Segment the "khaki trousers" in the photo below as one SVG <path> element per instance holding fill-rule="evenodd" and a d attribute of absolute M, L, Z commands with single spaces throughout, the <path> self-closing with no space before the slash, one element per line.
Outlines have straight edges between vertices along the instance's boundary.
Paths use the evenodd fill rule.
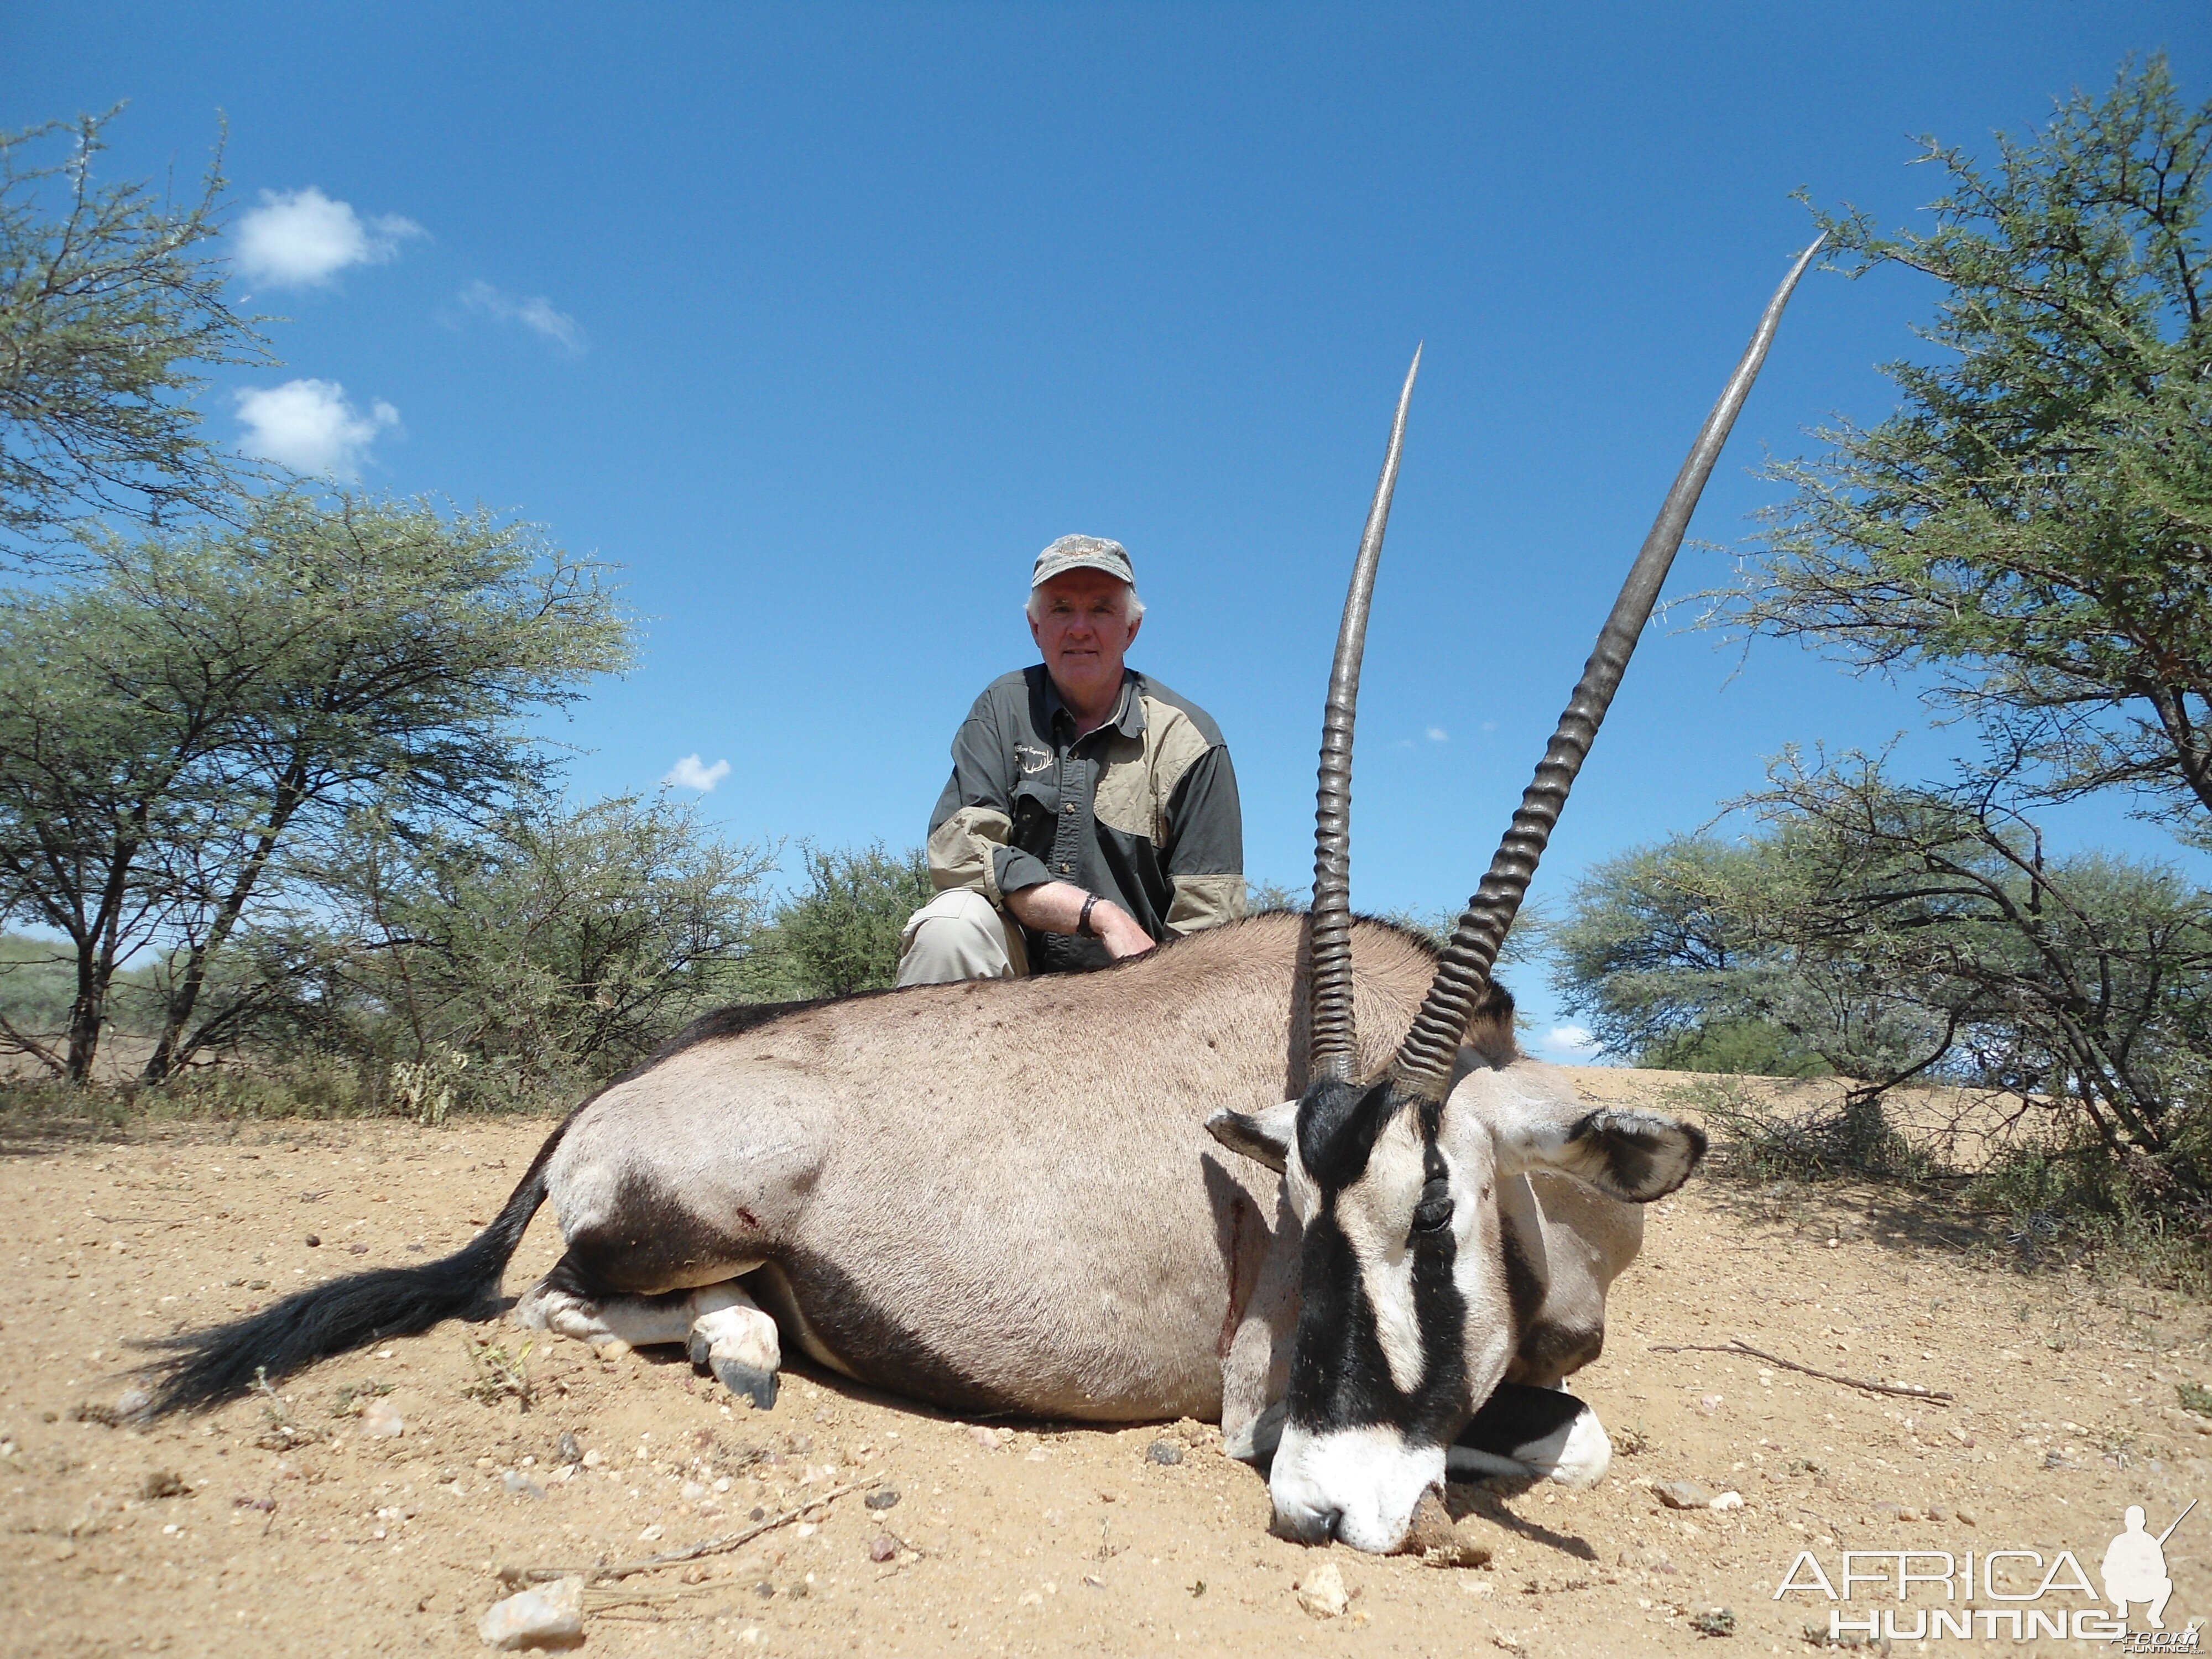
<path fill-rule="evenodd" d="M 910 917 L 903 930 L 896 984 L 901 987 L 977 980 L 1027 977 L 1029 970 L 1022 933 L 985 896 L 971 889 L 957 889 L 944 891 Z"/>

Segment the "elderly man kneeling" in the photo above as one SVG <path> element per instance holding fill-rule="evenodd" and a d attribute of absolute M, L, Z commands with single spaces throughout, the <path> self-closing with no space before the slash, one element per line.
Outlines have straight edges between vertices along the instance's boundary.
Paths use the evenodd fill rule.
<path fill-rule="evenodd" d="M 1091 969 L 1150 950 L 1159 941 L 1221 924 L 1245 913 L 1240 805 L 1228 750 L 1215 723 L 1202 709 L 1123 662 L 1144 618 L 1128 554 L 1114 541 L 1068 535 L 1036 556 L 1026 615 L 1043 662 L 994 681 L 975 702 L 952 743 L 953 773 L 933 814 L 927 850 L 938 896 L 910 919 L 902 934 L 900 986 Z"/>

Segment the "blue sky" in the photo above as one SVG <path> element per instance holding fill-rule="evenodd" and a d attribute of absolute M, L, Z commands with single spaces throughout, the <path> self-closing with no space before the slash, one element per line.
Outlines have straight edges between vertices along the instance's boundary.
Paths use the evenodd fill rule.
<path fill-rule="evenodd" d="M 0 23 L 0 118 L 11 126 L 128 100 L 109 173 L 194 173 L 227 117 L 242 300 L 269 313 L 282 368 L 228 378 L 206 400 L 213 431 L 356 471 L 365 486 L 514 509 L 618 565 L 644 626 L 640 667 L 559 726 L 581 793 L 653 787 L 684 756 L 731 766 L 705 799 L 732 836 L 918 842 L 959 715 L 988 678 L 1034 659 L 1018 609 L 1034 551 L 1070 530 L 1117 537 L 1131 548 L 1151 612 L 1133 660 L 1212 710 L 1229 736 L 1243 789 L 1249 871 L 1299 886 L 1310 878 L 1312 774 L 1328 647 L 1397 384 L 1417 341 L 1428 347 L 1374 617 L 1359 730 L 1353 894 L 1363 909 L 1456 908 L 1480 873 L 1680 456 L 1808 223 L 1794 188 L 1903 222 L 1938 183 L 1907 163 L 1923 131 L 1975 147 L 2044 121 L 2055 94 L 2107 86 L 2124 54 L 2166 49 L 2187 95 L 2203 100 L 2212 30 L 2202 3 L 1478 8 L 1221 6 L 130 7 L 19 0 Z M 1951 746 L 1907 690 L 1851 678 L 1790 647 L 1724 649 L 1677 619 L 1648 636 L 1539 878 L 1539 897 L 1623 847 L 1702 823 L 1787 742 L 1903 745 L 1905 764 L 1933 769 Z M 1833 412 L 1877 420 L 1892 401 L 1876 364 L 1907 351 L 1931 291 L 1902 274 L 1853 283 L 1809 276 L 1700 510 L 1669 595 L 1717 584 L 1774 489 L 1753 471 Z M 2167 839 L 2108 805 L 2068 814 L 2061 835 L 2170 857 Z M 1524 969 L 1515 988 L 1545 1030 L 1557 1023 L 1549 988 Z"/>

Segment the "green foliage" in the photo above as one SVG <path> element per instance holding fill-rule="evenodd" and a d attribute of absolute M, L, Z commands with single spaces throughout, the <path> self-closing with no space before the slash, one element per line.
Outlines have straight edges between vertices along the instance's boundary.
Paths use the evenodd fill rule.
<path fill-rule="evenodd" d="M 2049 858 L 2033 824 L 1975 787 L 1899 787 L 1858 757 L 1809 769 L 1790 756 L 1775 768 L 1771 787 L 1753 800 L 1776 834 L 1775 877 L 1756 926 L 1793 964 L 1880 996 L 1901 1012 L 1907 1041 L 1879 1067 L 1837 1067 L 1868 1079 L 1863 1103 L 1913 1077 L 1950 1078 L 2072 1103 L 2086 1127 L 2135 1180 L 2193 1206 L 2212 1199 L 2212 1166 L 2197 1127 L 2212 1099 L 2212 897 L 2166 866 L 2098 854 Z"/>
<path fill-rule="evenodd" d="M 758 942 L 746 979 L 747 1000 L 765 1001 L 836 997 L 890 986 L 895 982 L 902 931 L 909 916 L 935 896 L 925 853 L 918 848 L 894 854 L 879 842 L 860 849 L 805 849 L 808 887 L 781 905 Z"/>
<path fill-rule="evenodd" d="M 365 820 L 318 878 L 319 906 L 305 926 L 245 940 L 269 989 L 255 1032 L 264 1047 L 285 1051 L 319 1047 L 380 1078 L 386 1109 L 431 1122 L 463 1106 L 556 1105 L 629 1068 L 692 1018 L 732 999 L 763 908 L 761 890 L 771 862 L 757 848 L 730 845 L 708 832 L 696 809 L 659 796 L 626 795 L 571 809 L 552 799 L 529 799 L 475 830 L 446 830 L 412 846 L 381 821 Z"/>
<path fill-rule="evenodd" d="M 1834 1068 L 1823 1057 L 1809 1051 L 1796 1036 L 1771 1018 L 1718 1017 L 1696 1028 L 1661 1039 L 1637 1054 L 1637 1065 L 1659 1069 L 1740 1076 L 1808 1078 L 1831 1075 Z"/>
<path fill-rule="evenodd" d="M 1817 214 L 1838 262 L 1856 275 L 1895 264 L 1932 276 L 1942 289 L 1929 338 L 1943 353 L 1935 362 L 1889 364 L 1903 405 L 1878 428 L 1828 430 L 1826 454 L 1775 470 L 1796 489 L 1727 614 L 1754 631 L 1811 641 L 1863 668 L 1932 671 L 1942 696 L 1983 732 L 1989 772 L 2056 799 L 2117 786 L 2140 792 L 2189 836 L 2212 834 L 2212 301 L 2206 285 L 2205 198 L 2212 182 L 2212 111 L 2181 104 L 2163 58 L 2124 71 L 2108 97 L 2068 99 L 2050 126 L 2026 141 L 2001 140 L 1996 167 L 1986 172 L 1962 151 L 1926 140 L 1923 159 L 1949 176 L 1929 231 L 1881 234 L 1864 213 Z"/>
<path fill-rule="evenodd" d="M 1549 930 L 1554 979 L 1568 1011 L 1586 1024 L 1606 1052 L 1658 1069 L 1797 1077 L 1878 1066 L 1897 1035 L 1895 1012 L 1881 998 L 1856 995 L 1848 969 L 1841 978 L 1783 950 L 1761 932 L 1761 919 L 1780 874 L 1778 845 L 1755 841 L 1732 844 L 1705 837 L 1675 837 L 1655 846 L 1632 849 L 1589 870 L 1570 893 L 1566 919 Z"/>
<path fill-rule="evenodd" d="M 71 953 L 56 942 L 12 933 L 0 935 L 0 1028 L 49 1037 L 64 1031 L 76 989 Z"/>
<path fill-rule="evenodd" d="M 78 582 L 0 594 L 0 919 L 34 922 L 69 939 L 82 984 L 62 1044 L 9 1040 L 61 1074 L 88 1077 L 117 972 L 140 951 L 160 963 L 161 1032 L 146 1073 L 155 1082 L 240 1035 L 270 981 L 248 974 L 244 1000 L 218 998 L 227 946 L 259 907 L 283 904 L 350 816 L 371 806 L 410 834 L 488 815 L 542 784 L 550 763 L 524 728 L 529 716 L 574 701 L 587 678 L 624 665 L 628 629 L 594 566 L 482 513 L 447 515 L 427 503 L 284 493 L 251 501 L 240 526 L 85 541 L 90 571 Z"/>
<path fill-rule="evenodd" d="M 1790 755 L 1775 767 L 1771 787 L 1746 803 L 1765 819 L 1765 832 L 1734 847 L 1685 839 L 1632 852 L 1595 869 L 1573 894 L 1569 921 L 1556 933 L 1562 1000 L 1613 1048 L 1662 1065 L 1807 1075 L 1825 1066 L 1855 1081 L 1832 1121 L 1800 1123 L 1761 1158 L 1896 1170 L 1907 1160 L 1882 1119 L 1882 1097 L 1913 1079 L 1966 1083 L 2068 1103 L 2085 1134 L 2134 1187 L 2185 1213 L 2212 1212 L 2212 1146 L 2202 1145 L 2212 1091 L 2212 898 L 2167 867 L 2097 854 L 2049 859 L 2033 825 L 1975 788 L 1900 787 L 1860 757 L 1809 768 Z"/>
<path fill-rule="evenodd" d="M 120 513 L 155 521 L 177 508 L 220 508 L 231 469 L 200 436 L 193 399 L 205 383 L 197 367 L 270 362 L 262 340 L 225 302 L 226 264 L 209 244 L 219 234 L 220 165 L 211 165 L 196 199 L 177 205 L 142 182 L 97 186 L 92 173 L 112 112 L 0 135 L 0 529 L 21 539 L 18 554 L 30 556 L 83 517 Z M 67 143 L 64 159 L 45 166 L 26 165 L 26 156 L 51 140 Z"/>

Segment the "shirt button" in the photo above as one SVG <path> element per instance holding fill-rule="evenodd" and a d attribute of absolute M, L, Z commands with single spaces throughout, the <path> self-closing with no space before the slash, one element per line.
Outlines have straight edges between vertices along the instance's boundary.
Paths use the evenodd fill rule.
<path fill-rule="evenodd" d="M 1071 802 L 1064 805 L 1063 812 L 1068 815 L 1073 815 L 1076 810 L 1074 804 Z"/>

